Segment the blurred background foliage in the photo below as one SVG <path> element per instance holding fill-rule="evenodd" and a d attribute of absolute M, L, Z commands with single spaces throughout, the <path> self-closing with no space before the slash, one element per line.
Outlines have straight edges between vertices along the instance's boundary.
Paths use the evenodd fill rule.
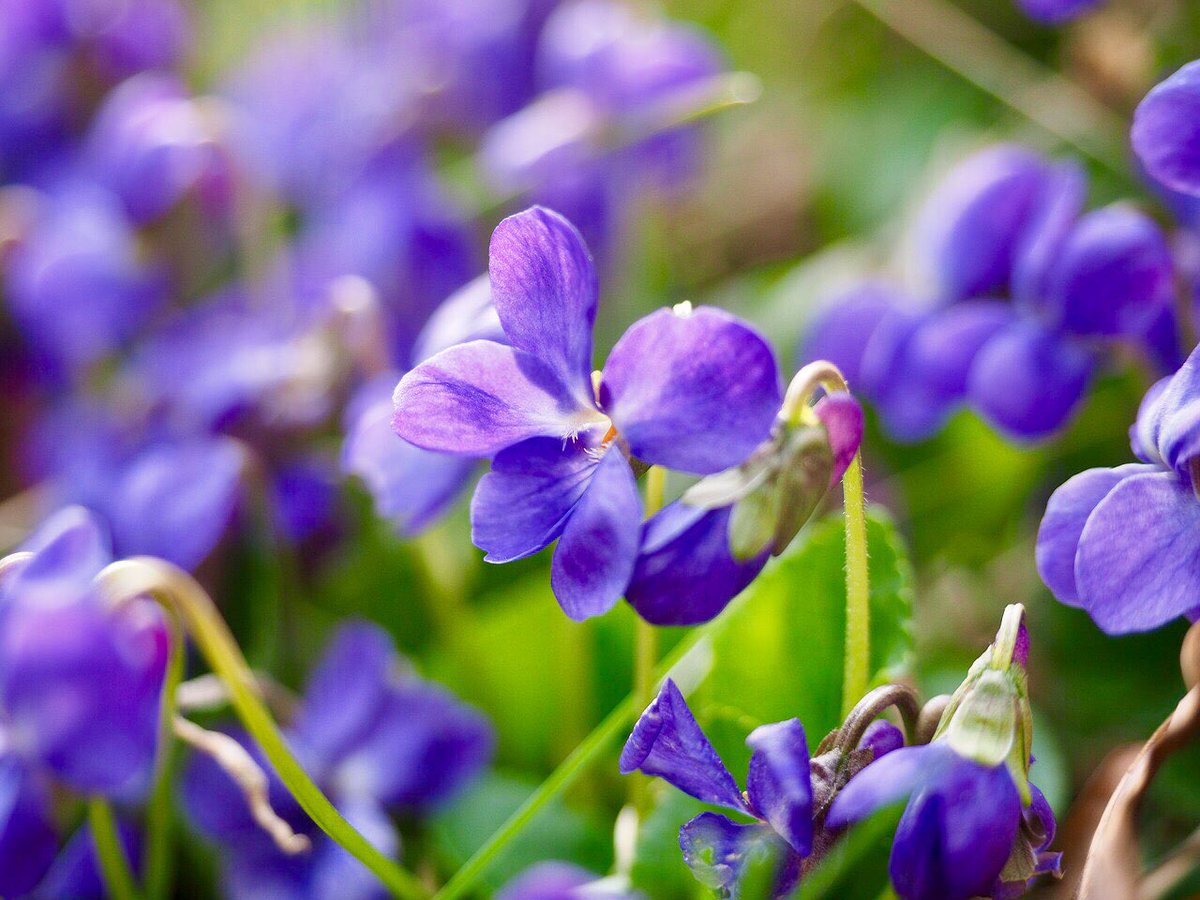
<path fill-rule="evenodd" d="M 636 314 L 684 299 L 723 305 L 759 323 L 787 365 L 814 305 L 833 285 L 862 273 L 902 269 L 900 238 L 911 207 L 939 172 L 966 150 L 996 139 L 1017 139 L 1057 154 L 1079 154 L 1089 168 L 1092 205 L 1131 195 L 1152 209 L 1153 201 L 1131 173 L 1125 130 L 1132 107 L 1159 75 L 1200 54 L 1200 5 L 1186 0 L 1116 0 L 1094 15 L 1056 31 L 1035 25 L 1004 0 L 670 0 L 667 13 L 711 29 L 736 67 L 762 80 L 761 101 L 717 116 L 709 125 L 711 151 L 700 184 L 678 200 L 637 211 L 619 271 L 606 273 L 597 341 L 604 348 Z M 1177 653 L 1185 622 L 1139 637 L 1107 638 L 1083 612 L 1055 603 L 1033 570 L 1033 539 L 1048 494 L 1071 473 L 1128 459 L 1127 429 L 1150 377 L 1133 363 L 1105 374 L 1067 433 L 1039 446 L 1012 446 L 967 412 L 935 439 L 909 447 L 889 443 L 873 427 L 864 448 L 870 499 L 887 509 L 872 522 L 876 668 L 910 676 L 928 694 L 950 690 L 993 634 L 1005 603 L 1027 606 L 1034 640 L 1030 673 L 1037 723 L 1035 774 L 1061 817 L 1108 749 L 1149 735 L 1182 693 Z M 362 615 L 386 626 L 422 673 L 444 682 L 495 720 L 500 740 L 495 770 L 415 838 L 447 872 L 462 862 L 630 688 L 633 613 L 626 607 L 581 625 L 566 621 L 550 592 L 547 554 L 502 567 L 487 567 L 470 542 L 465 499 L 434 531 L 407 545 L 392 535 L 357 484 L 343 498 L 352 532 L 322 559 L 287 559 L 266 542 L 247 542 L 217 595 L 251 662 L 298 686 L 336 621 Z M 758 722 L 799 715 L 814 745 L 837 720 L 841 666 L 841 525 L 834 510 L 767 571 L 708 648 L 710 671 L 694 706 L 735 775 L 745 775 L 744 737 Z M 562 857 L 604 872 L 612 863 L 611 824 L 624 796 L 614 745 L 609 756 L 536 821 L 486 875 L 493 887 L 536 860 Z M 194 86 L 201 91 L 279 20 L 325 14 L 332 3 L 208 0 L 200 5 Z M 633 871 L 655 899 L 703 895 L 679 859 L 675 833 L 698 804 L 657 784 L 658 804 Z M 1200 749 L 1172 760 L 1155 787 L 1145 817 L 1150 855 L 1176 843 L 1200 821 Z M 886 822 L 861 829 L 804 888 L 803 896 L 878 897 L 885 888 Z"/>

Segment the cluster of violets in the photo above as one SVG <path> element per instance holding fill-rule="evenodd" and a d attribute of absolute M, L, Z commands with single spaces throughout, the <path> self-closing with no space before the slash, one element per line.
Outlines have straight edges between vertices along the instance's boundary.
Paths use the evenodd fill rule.
<path fill-rule="evenodd" d="M 963 683 L 948 701 L 931 737 L 904 732 L 879 715 L 893 698 L 886 687 L 873 692 L 810 754 L 803 724 L 797 719 L 759 726 L 745 740 L 752 751 L 743 792 L 700 728 L 678 687 L 669 679 L 637 723 L 621 755 L 621 771 L 657 776 L 695 799 L 733 811 L 738 818 L 704 811 L 682 826 L 679 838 L 684 860 L 699 881 L 733 899 L 743 895 L 740 888 L 752 877 L 769 888 L 762 896 L 789 897 L 804 875 L 834 847 L 848 826 L 888 806 L 905 803 L 892 848 L 888 871 L 897 894 L 906 900 L 957 900 L 1020 897 L 1038 875 L 1059 873 L 1061 855 L 1047 851 L 1055 832 L 1055 817 L 1041 792 L 1029 780 L 1033 736 L 1025 672 L 1030 644 L 1020 608 L 1012 606 L 995 641 L 973 665 Z M 914 697 L 906 725 L 914 731 L 917 720 Z"/>

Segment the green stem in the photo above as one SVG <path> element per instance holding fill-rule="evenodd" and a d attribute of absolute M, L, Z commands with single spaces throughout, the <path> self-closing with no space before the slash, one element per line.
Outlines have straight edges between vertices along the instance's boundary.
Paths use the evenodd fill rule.
<path fill-rule="evenodd" d="M 843 690 L 843 713 L 848 714 L 868 689 L 870 674 L 870 617 L 868 552 L 867 545 L 865 499 L 861 451 L 855 457 L 843 477 L 846 571 L 846 618 Z"/>
<path fill-rule="evenodd" d="M 655 626 L 636 616 L 633 688 L 635 711 L 644 710 L 654 699 L 656 683 L 654 670 L 659 650 L 658 634 Z M 662 507 L 664 499 L 666 470 L 658 466 L 651 466 L 646 475 L 645 512 L 647 519 L 657 513 Z M 636 773 L 629 781 L 629 800 L 638 814 L 640 821 L 649 813 L 649 777 Z"/>
<path fill-rule="evenodd" d="M 348 823 L 315 784 L 295 758 L 255 690 L 253 676 L 235 640 L 206 592 L 188 573 L 164 561 L 146 556 L 110 564 L 99 576 L 100 584 L 118 598 L 150 595 L 167 608 L 176 612 L 209 664 L 227 686 L 233 708 L 264 753 L 285 786 L 319 828 L 371 870 L 396 897 L 421 900 L 430 893 L 417 878 L 383 854 Z"/>
<path fill-rule="evenodd" d="M 135 881 L 118 832 L 112 808 L 103 797 L 93 797 L 88 802 L 88 818 L 100 865 L 101 875 L 108 895 L 116 900 L 136 900 L 138 893 Z"/>
<path fill-rule="evenodd" d="M 184 676 L 185 658 L 182 630 L 175 614 L 168 610 L 166 614 L 170 638 L 168 665 L 160 702 L 158 748 L 154 780 L 146 821 L 147 834 L 144 855 L 145 891 L 149 900 L 158 900 L 169 895 L 173 870 L 172 858 L 173 834 L 173 779 L 176 756 L 176 748 L 172 725 L 176 715 L 176 692 Z"/>
<path fill-rule="evenodd" d="M 634 694 L 630 693 L 551 774 L 475 853 L 435 896 L 433 900 L 455 900 L 467 894 L 492 862 L 541 810 L 573 784 L 609 747 L 612 741 L 627 728 L 635 713 L 641 711 Z M 694 629 L 683 638 L 654 670 L 654 680 L 658 681 L 672 674 L 676 668 L 690 668 L 681 665 L 693 650 L 703 643 L 709 642 L 735 617 L 736 612 L 747 600 L 752 592 L 744 592 L 732 602 L 723 615 L 702 627 Z"/>

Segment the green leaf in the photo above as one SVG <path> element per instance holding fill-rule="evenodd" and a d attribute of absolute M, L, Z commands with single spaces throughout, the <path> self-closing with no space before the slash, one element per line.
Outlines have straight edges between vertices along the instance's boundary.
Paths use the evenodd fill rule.
<path fill-rule="evenodd" d="M 735 707 L 761 723 L 800 717 L 812 745 L 840 722 L 845 610 L 843 522 L 840 517 L 831 517 L 815 524 L 747 590 L 753 592 L 713 643 L 713 670 L 701 693 L 712 705 Z M 906 669 L 911 657 L 911 572 L 903 546 L 889 518 L 879 510 L 872 510 L 867 521 L 871 579 L 871 665 L 874 681 L 890 680 Z"/>

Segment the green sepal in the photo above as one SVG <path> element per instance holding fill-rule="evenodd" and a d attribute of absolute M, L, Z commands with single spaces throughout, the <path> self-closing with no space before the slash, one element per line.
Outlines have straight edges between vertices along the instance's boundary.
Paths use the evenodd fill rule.
<path fill-rule="evenodd" d="M 1018 717 L 1017 713 L 1018 699 L 1015 687 L 1005 673 L 989 669 L 980 674 L 953 714 L 945 733 L 946 739 L 958 754 L 987 766 L 996 766 L 1008 760 L 1014 744 L 1024 743 L 1017 739 Z"/>

